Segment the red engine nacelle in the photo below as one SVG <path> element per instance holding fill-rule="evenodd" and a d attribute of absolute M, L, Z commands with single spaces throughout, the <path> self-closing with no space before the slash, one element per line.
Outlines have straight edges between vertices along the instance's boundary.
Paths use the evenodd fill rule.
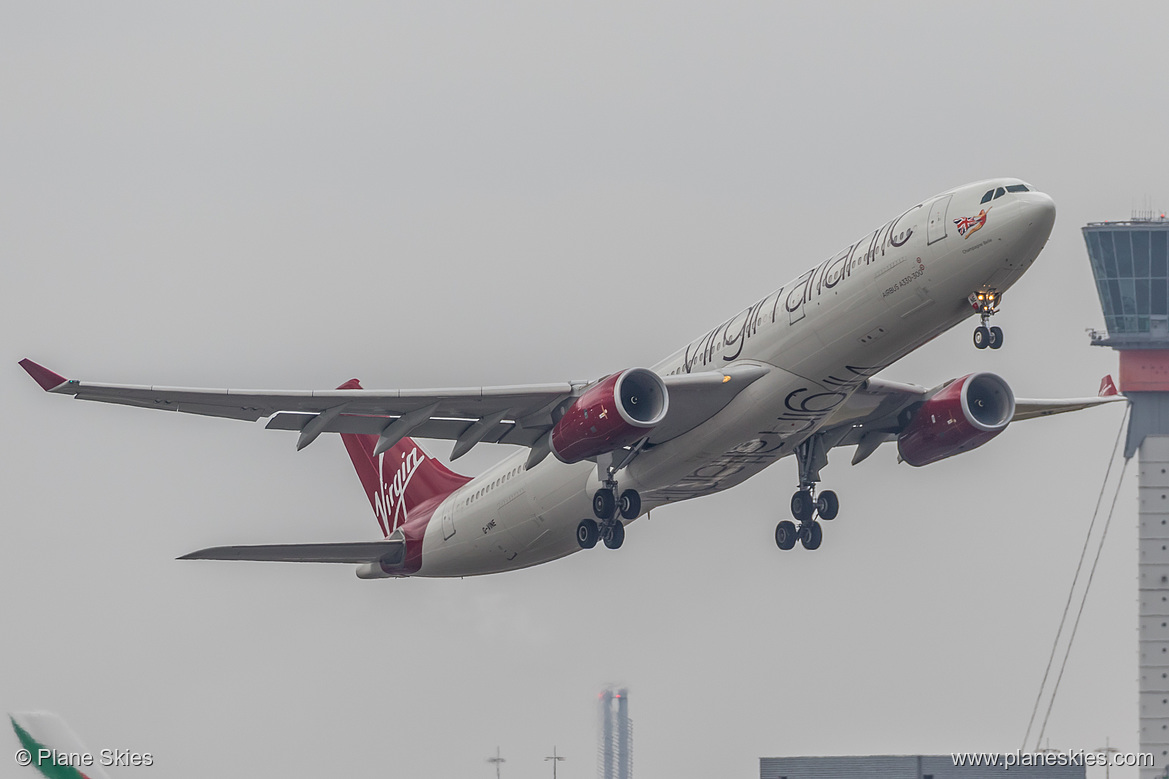
<path fill-rule="evenodd" d="M 898 437 L 898 450 L 902 460 L 914 466 L 922 466 L 981 446 L 1005 429 L 1014 415 L 1015 403 L 1013 392 L 1002 378 L 990 373 L 976 373 L 954 380 L 938 389 L 924 402 Z"/>
<path fill-rule="evenodd" d="M 578 398 L 553 428 L 550 435 L 551 449 L 557 458 L 566 463 L 574 463 L 630 445 L 646 435 L 665 418 L 668 407 L 668 393 L 663 380 L 649 369 L 633 368 L 610 376 L 587 390 Z"/>

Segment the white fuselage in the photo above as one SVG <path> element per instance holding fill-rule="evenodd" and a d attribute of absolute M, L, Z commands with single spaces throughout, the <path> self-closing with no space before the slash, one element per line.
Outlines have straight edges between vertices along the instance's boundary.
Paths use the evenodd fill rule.
<path fill-rule="evenodd" d="M 639 490 L 643 500 L 642 513 L 668 503 L 726 490 L 794 451 L 795 446 L 846 410 L 854 390 L 876 372 L 974 314 L 969 295 L 988 288 L 1003 292 L 1027 270 L 1045 244 L 1054 222 L 1054 205 L 1047 195 L 1031 190 L 980 202 L 986 190 L 1021 183 L 1012 178 L 969 184 L 922 202 L 755 303 L 652 367 L 660 375 L 722 369 L 734 363 L 760 364 L 772 368 L 711 419 L 678 437 L 642 452 L 619 476 L 621 487 Z M 419 576 L 466 576 L 511 570 L 546 562 L 580 550 L 574 532 L 580 520 L 592 516 L 591 495 L 601 486 L 593 462 L 567 465 L 550 456 L 529 470 L 523 468 L 529 452 L 521 449 L 450 495 L 436 511 L 425 533 Z"/>

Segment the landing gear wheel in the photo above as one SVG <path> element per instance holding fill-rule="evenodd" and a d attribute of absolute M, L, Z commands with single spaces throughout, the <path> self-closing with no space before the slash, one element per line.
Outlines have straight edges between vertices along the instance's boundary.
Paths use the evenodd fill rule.
<path fill-rule="evenodd" d="M 600 531 L 596 522 L 590 519 L 584 519 L 578 525 L 576 532 L 576 538 L 582 549 L 590 549 L 596 546 L 600 535 Z"/>
<path fill-rule="evenodd" d="M 621 495 L 618 503 L 618 507 L 621 517 L 627 520 L 635 519 L 640 514 L 641 506 L 641 500 L 638 492 L 634 490 L 626 490 Z"/>
<path fill-rule="evenodd" d="M 822 540 L 822 526 L 817 522 L 810 522 L 803 525 L 800 529 L 800 540 L 805 549 L 814 550 L 820 547 Z"/>
<path fill-rule="evenodd" d="M 606 521 L 613 518 L 616 510 L 616 502 L 612 491 L 604 488 L 599 490 L 594 494 L 593 501 L 593 511 L 598 520 Z"/>
<path fill-rule="evenodd" d="M 989 348 L 994 349 L 1000 349 L 1003 343 L 1003 332 L 1001 328 L 997 326 L 989 328 Z"/>
<path fill-rule="evenodd" d="M 817 507 L 817 513 L 820 519 L 825 520 L 832 520 L 837 516 L 839 509 L 839 501 L 836 494 L 832 490 L 827 490 L 822 492 L 818 495 L 816 503 Z"/>
<path fill-rule="evenodd" d="M 979 349 L 986 349 L 991 343 L 991 332 L 986 326 L 980 326 L 975 329 L 973 339 L 974 345 Z"/>
<path fill-rule="evenodd" d="M 793 549 L 799 536 L 794 522 L 785 520 L 778 523 L 775 533 L 775 540 L 778 547 L 782 550 L 788 550 Z"/>
<path fill-rule="evenodd" d="M 625 528 L 620 521 L 616 521 L 607 525 L 603 533 L 603 541 L 605 546 L 610 549 L 617 549 L 622 546 L 625 536 Z"/>
<path fill-rule="evenodd" d="M 815 507 L 811 493 L 805 490 L 801 490 L 793 494 L 791 501 L 791 511 L 794 518 L 802 523 L 810 521 L 813 515 Z"/>

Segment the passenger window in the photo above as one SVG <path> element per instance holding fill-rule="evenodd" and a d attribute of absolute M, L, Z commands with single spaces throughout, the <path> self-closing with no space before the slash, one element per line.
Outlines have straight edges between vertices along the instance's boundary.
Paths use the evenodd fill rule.
<path fill-rule="evenodd" d="M 997 199 L 1005 194 L 1004 188 L 1000 187 L 995 191 L 994 199 Z"/>
<path fill-rule="evenodd" d="M 984 204 L 988 202 L 993 198 L 994 190 L 988 190 L 982 198 L 980 202 Z"/>
<path fill-rule="evenodd" d="M 1006 191 L 1011 193 L 1024 192 L 1030 191 L 1025 185 L 1019 185 L 1011 185 L 1006 187 Z"/>

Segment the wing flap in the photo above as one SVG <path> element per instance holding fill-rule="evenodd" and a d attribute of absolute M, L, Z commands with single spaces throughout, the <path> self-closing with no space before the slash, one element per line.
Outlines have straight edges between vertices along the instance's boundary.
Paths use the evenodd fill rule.
<path fill-rule="evenodd" d="M 211 547 L 186 554 L 177 559 L 184 560 L 205 560 L 289 562 L 340 563 L 359 564 L 381 562 L 392 564 L 400 561 L 405 551 L 404 539 L 388 539 L 383 541 L 340 543 L 256 545 Z"/>
<path fill-rule="evenodd" d="M 323 427 L 321 432 L 348 433 L 378 435 L 397 418 L 388 416 L 354 415 L 341 414 Z M 501 443 L 531 446 L 549 427 L 523 428 L 513 421 L 502 421 L 495 424 L 482 440 L 489 443 Z M 457 440 L 476 419 L 438 419 L 432 418 L 411 429 L 410 435 L 417 438 Z M 274 415 L 266 425 L 266 429 L 276 430 L 302 431 L 317 415 L 293 412 L 282 412 Z"/>

